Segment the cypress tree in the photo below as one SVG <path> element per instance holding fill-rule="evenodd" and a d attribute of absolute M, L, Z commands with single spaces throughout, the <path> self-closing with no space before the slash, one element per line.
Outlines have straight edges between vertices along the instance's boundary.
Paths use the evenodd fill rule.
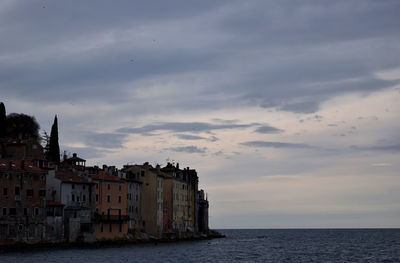
<path fill-rule="evenodd" d="M 6 137 L 6 130 L 7 132 L 6 122 L 7 118 L 6 117 L 6 113 L 5 106 L 3 102 L 1 102 L 0 105 L 0 138 Z"/>
<path fill-rule="evenodd" d="M 60 163 L 60 153 L 58 137 L 58 126 L 57 115 L 55 115 L 54 122 L 52 126 L 50 136 L 49 155 L 49 161 Z"/>

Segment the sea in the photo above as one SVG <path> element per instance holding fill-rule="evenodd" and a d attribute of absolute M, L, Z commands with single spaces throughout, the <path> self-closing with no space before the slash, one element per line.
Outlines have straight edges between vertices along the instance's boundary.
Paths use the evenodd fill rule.
<path fill-rule="evenodd" d="M 58 249 L 27 250 L 0 254 L 0 262 L 12 263 L 13 262 L 24 263 L 61 262 L 59 263 L 82 262 L 87 263 L 91 262 L 102 263 L 125 262 L 400 262 L 400 229 L 230 229 L 217 230 L 226 235 L 226 238 L 207 240 L 170 243 L 146 244 L 135 244 L 101 247 Z"/>

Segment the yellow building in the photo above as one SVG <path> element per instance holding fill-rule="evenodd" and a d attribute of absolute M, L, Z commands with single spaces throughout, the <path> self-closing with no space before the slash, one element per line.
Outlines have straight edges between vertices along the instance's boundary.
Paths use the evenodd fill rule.
<path fill-rule="evenodd" d="M 147 163 L 142 164 L 144 165 L 128 165 L 124 166 L 123 172 L 127 173 L 129 172 L 138 175 L 138 180 L 142 183 L 140 189 L 140 193 L 141 221 L 142 225 L 141 229 L 145 231 L 148 234 L 155 237 L 159 237 L 162 235 L 163 217 L 163 179 L 161 175 L 159 175 L 159 169 L 153 167 Z"/>
<path fill-rule="evenodd" d="M 196 196 L 195 194 L 197 190 L 197 175 L 195 171 L 188 168 L 183 170 L 179 169 L 179 164 L 175 166 L 169 163 L 161 170 L 173 177 L 170 184 L 171 190 L 166 192 L 171 195 L 171 201 L 172 205 L 168 211 L 169 221 L 169 231 L 177 232 L 196 231 L 196 219 L 195 214 Z M 167 193 L 164 198 L 168 198 Z"/>
<path fill-rule="evenodd" d="M 127 208 L 127 192 L 126 183 L 117 176 L 110 176 L 104 171 L 100 171 L 95 175 L 90 175 L 95 185 L 95 194 L 96 210 L 95 214 L 96 228 L 96 239 L 120 239 L 125 237 L 128 232 L 128 220 L 126 208 Z"/>

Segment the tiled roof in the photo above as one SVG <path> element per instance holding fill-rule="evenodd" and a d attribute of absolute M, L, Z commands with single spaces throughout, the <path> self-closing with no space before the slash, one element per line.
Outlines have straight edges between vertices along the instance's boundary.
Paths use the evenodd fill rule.
<path fill-rule="evenodd" d="M 30 161 L 12 160 L 8 160 L 0 159 L 0 169 L 3 170 L 15 170 L 34 171 L 41 172 L 45 173 L 46 171 L 36 166 L 31 162 Z M 23 167 L 24 166 L 22 170 L 22 163 L 24 164 Z"/>
<path fill-rule="evenodd" d="M 64 182 L 81 183 L 89 183 L 89 181 L 87 179 L 76 174 L 71 172 L 57 171 L 56 172 L 55 178 L 56 178 Z"/>
<path fill-rule="evenodd" d="M 110 176 L 103 171 L 100 171 L 98 175 L 91 175 L 91 178 L 95 180 L 111 181 L 116 182 L 122 182 L 122 181 L 119 177 L 115 176 Z"/>

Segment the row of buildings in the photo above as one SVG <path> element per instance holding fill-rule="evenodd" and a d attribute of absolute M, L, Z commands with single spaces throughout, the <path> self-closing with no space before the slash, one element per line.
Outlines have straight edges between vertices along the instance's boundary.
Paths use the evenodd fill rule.
<path fill-rule="evenodd" d="M 209 204 L 203 190 L 198 189 L 198 176 L 196 170 L 188 167 L 181 169 L 178 164 L 168 163 L 165 167 L 153 166 L 147 163 L 125 166 L 119 170 L 114 166 L 86 166 L 86 161 L 75 154 L 69 158 L 65 155 L 61 163 L 51 163 L 44 160 L 42 146 L 33 140 L 19 140 L 1 139 L 0 147 L 0 244 L 11 244 L 17 242 L 31 243 L 46 242 L 91 242 L 101 240 L 148 238 L 159 238 L 188 233 L 208 232 L 208 210 Z"/>

